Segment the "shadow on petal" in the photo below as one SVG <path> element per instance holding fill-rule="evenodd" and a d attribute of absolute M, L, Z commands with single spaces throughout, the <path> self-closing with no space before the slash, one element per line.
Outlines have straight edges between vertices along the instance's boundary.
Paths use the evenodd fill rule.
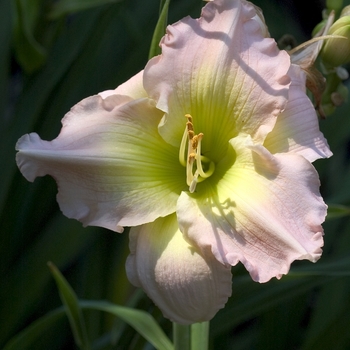
<path fill-rule="evenodd" d="M 192 244 L 197 246 L 203 251 L 210 250 L 221 263 L 234 266 L 240 261 L 246 267 L 254 281 L 265 282 L 274 277 L 280 278 L 283 274 L 287 274 L 291 263 L 295 260 L 307 259 L 315 263 L 320 257 L 322 252 L 323 240 L 322 236 L 323 230 L 321 225 L 325 218 L 327 207 L 319 194 L 319 181 L 317 173 L 310 163 L 300 155 L 269 155 L 270 160 L 266 162 L 268 151 L 261 152 L 262 145 L 257 150 L 254 145 L 250 149 L 246 147 L 237 152 L 237 160 L 218 183 L 209 182 L 206 188 L 200 193 L 191 194 L 183 192 L 178 200 L 177 209 L 178 221 L 182 231 Z"/>

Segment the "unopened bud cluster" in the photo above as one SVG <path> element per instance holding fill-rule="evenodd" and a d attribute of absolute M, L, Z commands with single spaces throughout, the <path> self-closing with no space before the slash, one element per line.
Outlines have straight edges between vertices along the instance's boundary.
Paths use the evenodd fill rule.
<path fill-rule="evenodd" d="M 337 67 L 345 64 L 350 62 L 350 6 L 348 6 L 343 9 L 341 16 L 338 20 L 333 23 L 328 32 L 328 35 L 333 35 L 338 36 L 326 40 L 323 48 L 321 53 L 321 57 L 325 65 L 331 67 Z"/>

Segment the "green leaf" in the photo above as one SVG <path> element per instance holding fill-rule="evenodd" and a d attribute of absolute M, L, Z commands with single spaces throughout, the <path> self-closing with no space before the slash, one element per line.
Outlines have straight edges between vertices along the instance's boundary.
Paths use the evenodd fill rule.
<path fill-rule="evenodd" d="M 350 216 L 350 207 L 349 207 L 342 205 L 329 204 L 328 207 L 327 220 L 338 218 L 346 216 Z"/>
<path fill-rule="evenodd" d="M 350 257 L 347 253 L 345 256 L 337 256 L 337 258 L 324 262 L 320 262 L 314 265 L 300 267 L 296 269 L 291 270 L 288 276 L 291 277 L 310 277 L 314 276 L 331 277 L 350 277 Z"/>
<path fill-rule="evenodd" d="M 4 246 L 2 252 L 2 268 L 9 272 L 2 279 L 0 291 L 0 307 L 1 311 L 6 317 L 6 322 L 3 322 L 0 328 L 0 344 L 2 344 L 19 329 L 24 320 L 30 320 L 40 307 L 48 297 L 44 295 L 51 278 L 50 274 L 45 265 L 50 260 L 54 260 L 61 269 L 71 265 L 83 251 L 85 251 L 89 245 L 94 245 L 96 241 L 98 229 L 90 227 L 85 229 L 81 228 L 81 224 L 73 220 L 68 220 L 59 213 L 50 219 L 46 217 L 47 222 L 45 227 L 42 228 L 40 239 L 36 239 L 32 238 L 32 242 L 25 240 L 24 234 L 15 237 L 16 231 L 12 231 L 13 246 L 8 240 L 3 240 Z M 21 256 L 16 262 L 9 258 L 6 262 L 5 257 L 6 249 L 11 252 L 13 250 L 11 255 L 15 255 L 16 247 Z M 24 216 L 19 212 L 15 211 L 18 222 L 25 221 L 27 222 L 27 229 L 29 229 L 29 225 Z M 34 218 L 35 212 L 43 212 L 37 207 L 33 212 L 29 213 L 34 223 L 38 223 Z M 32 202 L 27 200 L 23 194 L 24 206 L 30 207 Z M 20 247 L 24 240 L 25 241 L 26 251 Z M 30 231 L 21 231 L 26 232 L 28 236 Z M 59 249 L 56 247 L 64 247 L 64 249 Z M 40 203 L 40 198 L 35 198 Z M 17 242 L 17 238 L 23 240 Z"/>
<path fill-rule="evenodd" d="M 76 343 L 81 349 L 90 349 L 90 346 L 88 338 L 84 320 L 77 296 L 71 287 L 60 272 L 55 265 L 50 262 L 49 261 L 48 265 L 55 279 L 60 295 L 62 301 L 66 309 L 66 311 Z"/>
<path fill-rule="evenodd" d="M 160 54 L 161 50 L 159 46 L 159 43 L 161 39 L 164 35 L 166 30 L 168 14 L 168 10 L 170 2 L 170 0 L 166 0 L 161 8 L 161 10 L 159 18 L 152 38 L 149 54 L 149 59 Z"/>
<path fill-rule="evenodd" d="M 16 57 L 20 65 L 26 72 L 30 73 L 36 70 L 42 66 L 46 60 L 47 54 L 45 49 L 38 43 L 33 34 L 35 18 L 37 14 L 35 11 L 27 11 L 26 4 L 27 3 L 20 0 L 16 0 L 15 5 L 15 17 L 16 19 L 14 27 L 14 46 Z"/>
<path fill-rule="evenodd" d="M 71 308 L 76 309 L 69 312 L 75 313 L 75 318 L 82 309 L 96 310 L 110 313 L 119 318 L 134 328 L 141 335 L 153 345 L 157 350 L 174 350 L 173 345 L 151 315 L 143 311 L 137 310 L 131 308 L 119 306 L 105 301 L 77 301 L 74 292 L 71 295 L 71 288 L 54 265 L 50 263 L 50 268 L 60 288 L 60 292 L 68 299 L 63 303 L 69 303 Z M 4 350 L 31 349 L 32 344 L 36 340 L 46 331 L 51 327 L 54 327 L 55 322 L 62 318 L 65 312 L 65 308 L 61 307 L 52 311 L 34 322 L 24 330 L 11 339 L 5 346 Z"/>
<path fill-rule="evenodd" d="M 116 305 L 108 302 L 102 301 L 80 301 L 80 306 L 85 309 L 93 309 L 107 312 L 112 314 L 120 318 L 131 326 L 157 349 L 160 350 L 173 350 L 173 346 L 171 342 L 160 327 L 152 316 L 146 312 Z"/>
<path fill-rule="evenodd" d="M 3 62 L 0 66 L 0 115 L 5 115 L 5 105 L 8 100 L 10 94 L 9 93 L 8 83 L 10 74 L 11 50 L 11 42 L 12 26 L 13 26 L 11 13 L 12 11 L 12 5 L 10 0 L 5 0 L 0 2 L 0 11 L 2 18 L 0 22 L 0 40 L 1 44 L 0 51 L 0 62 Z M 2 128 L 4 127 L 4 123 L 2 121 Z"/>
<path fill-rule="evenodd" d="M 337 279 L 334 284 L 327 284 L 320 292 L 314 301 L 315 309 L 309 322 L 309 327 L 305 338 L 305 342 L 301 348 L 302 350 L 325 349 L 340 350 L 345 349 L 349 349 L 350 341 L 350 333 L 343 330 L 348 329 L 350 314 L 350 302 L 349 295 L 350 279 L 348 278 Z"/>
<path fill-rule="evenodd" d="M 51 327 L 60 319 L 65 315 L 65 311 L 63 307 L 57 309 L 52 311 L 34 322 L 29 326 L 10 340 L 5 346 L 3 350 L 31 349 L 32 343 L 37 339 Z"/>
<path fill-rule="evenodd" d="M 13 107 L 12 114 L 7 123 L 3 123 L 0 129 L 0 159 L 7 165 L 1 169 L 0 204 L 0 212 L 4 212 L 6 197 L 11 198 L 10 185 L 17 168 L 14 161 L 15 155 L 15 144 L 19 137 L 25 133 L 33 130 L 36 125 L 42 125 L 45 118 L 50 119 L 50 130 L 54 133 L 53 118 L 57 118 L 57 113 L 45 110 L 48 101 L 52 104 L 57 100 L 58 106 L 65 106 L 67 111 L 72 104 L 71 99 L 78 101 L 75 94 L 79 92 L 76 87 L 69 86 L 69 95 L 66 88 L 62 93 L 58 89 L 68 72 L 73 71 L 73 74 L 80 74 L 72 69 L 72 65 L 82 54 L 85 44 L 91 40 L 91 35 L 96 32 L 96 28 L 100 28 L 98 23 L 100 16 L 97 10 L 92 13 L 88 13 L 84 16 L 76 16 L 65 29 L 52 48 L 46 65 L 31 79 L 29 84 L 25 85 L 21 94 Z M 78 79 L 75 75 L 75 81 L 80 82 L 81 74 Z M 87 84 L 80 84 L 82 90 Z M 62 119 L 63 113 L 58 118 Z M 4 87 L 8 90 L 8 86 Z M 50 118 L 46 117 L 50 114 Z"/>
<path fill-rule="evenodd" d="M 288 302 L 317 286 L 320 286 L 331 281 L 334 277 L 330 277 L 326 278 L 317 276 L 312 278 L 308 277 L 291 277 L 291 275 L 286 275 L 281 281 L 273 280 L 266 284 L 260 284 L 251 280 L 249 276 L 242 276 L 234 278 L 232 295 L 224 309 L 220 310 L 211 323 L 212 336 L 216 336 L 223 333 L 252 318 L 262 314 L 268 310 L 278 305 Z"/>
<path fill-rule="evenodd" d="M 54 4 L 53 8 L 49 15 L 49 19 L 55 19 L 65 15 L 70 14 L 89 9 L 94 7 L 101 6 L 107 4 L 114 3 L 122 1 L 122 0 L 68 0 L 60 0 Z"/>

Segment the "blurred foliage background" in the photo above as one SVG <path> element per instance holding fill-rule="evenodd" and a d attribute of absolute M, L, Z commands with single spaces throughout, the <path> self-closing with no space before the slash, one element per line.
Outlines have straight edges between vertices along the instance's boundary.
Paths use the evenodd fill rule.
<path fill-rule="evenodd" d="M 131 286 L 125 276 L 124 265 L 128 252 L 128 236 L 93 227 L 83 228 L 81 224 L 62 215 L 55 200 L 56 183 L 48 177 L 38 179 L 32 184 L 27 182 L 18 171 L 15 162 L 15 143 L 22 134 L 35 131 L 44 139 L 50 140 L 56 137 L 60 129 L 60 120 L 70 107 L 85 97 L 116 87 L 144 67 L 147 61 L 150 43 L 159 12 L 159 0 L 0 0 L 0 160 L 0 241 L 0 349 L 36 320 L 61 306 L 58 292 L 47 265 L 48 260 L 54 262 L 65 276 L 81 299 L 106 300 L 121 305 L 127 305 L 148 311 L 155 317 L 165 331 L 171 336 L 171 323 L 161 317 L 161 313 L 145 295 Z M 350 219 L 344 210 L 339 216 L 331 215 L 325 224 L 325 244 L 323 257 L 317 264 L 298 262 L 294 264 L 290 274 L 279 281 L 274 280 L 266 284 L 253 283 L 241 265 L 233 268 L 233 294 L 227 305 L 211 322 L 211 349 L 326 349 L 339 350 L 350 349 Z M 321 189 L 327 204 L 350 205 L 350 104 L 345 104 L 332 115 L 319 123 L 335 155 L 330 159 L 315 162 L 323 184 Z M 321 19 L 321 13 L 326 4 L 322 1 L 257 0 L 253 2 L 262 8 L 272 37 L 278 40 L 285 34 L 293 34 L 299 44 L 309 38 L 313 28 Z M 129 326 L 108 314 L 95 311 L 84 311 L 89 335 L 95 349 L 153 349 L 150 345 Z M 37 335 L 19 349 L 77 349 L 66 316 L 61 313 L 52 324 L 44 324 Z M 203 3 L 199 0 L 171 0 L 169 16 L 169 24 L 187 15 L 198 17 Z"/>

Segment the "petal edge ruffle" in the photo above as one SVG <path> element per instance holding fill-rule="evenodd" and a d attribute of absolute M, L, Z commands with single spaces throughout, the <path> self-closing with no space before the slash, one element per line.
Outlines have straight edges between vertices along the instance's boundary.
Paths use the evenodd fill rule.
<path fill-rule="evenodd" d="M 305 75 L 299 66 L 291 65 L 289 72 L 292 81 L 289 90 L 289 96 L 286 108 L 278 118 L 275 127 L 267 136 L 263 145 L 273 153 L 294 153 L 302 155 L 311 162 L 320 158 L 329 158 L 332 154 L 326 140 L 319 129 L 319 123 L 315 109 L 305 91 Z"/>
<path fill-rule="evenodd" d="M 177 212 L 180 229 L 191 242 L 202 249 L 211 249 L 216 258 L 223 263 L 234 265 L 241 261 L 255 281 L 265 282 L 274 277 L 280 278 L 283 274 L 287 274 L 293 260 L 307 259 L 314 262 L 321 256 L 323 243 L 323 230 L 321 224 L 325 218 L 327 207 L 320 196 L 318 175 L 312 165 L 302 156 L 291 154 L 272 155 L 264 147 L 251 144 L 250 149 L 243 145 L 243 141 L 232 141 L 238 156 L 236 162 L 221 179 L 215 188 L 208 187 L 205 194 L 191 194 L 183 192 L 178 201 Z"/>
<path fill-rule="evenodd" d="M 161 41 L 162 55 L 151 59 L 146 66 L 144 74 L 144 85 L 149 96 L 155 100 L 158 108 L 166 113 L 160 127 L 160 132 L 166 141 L 176 146 L 180 143 L 185 126 L 184 114 L 192 114 L 196 131 L 204 133 L 203 152 L 213 152 L 213 145 L 217 154 L 210 159 L 218 160 L 226 151 L 228 140 L 240 132 L 250 134 L 257 141 L 262 142 L 275 123 L 277 115 L 284 109 L 287 99 L 289 80 L 287 73 L 290 65 L 290 57 L 286 52 L 278 50 L 274 40 L 263 36 L 260 22 L 256 20 L 256 11 L 248 2 L 237 0 L 210 1 L 203 9 L 201 18 L 197 20 L 188 17 L 168 27 L 167 33 Z"/>

